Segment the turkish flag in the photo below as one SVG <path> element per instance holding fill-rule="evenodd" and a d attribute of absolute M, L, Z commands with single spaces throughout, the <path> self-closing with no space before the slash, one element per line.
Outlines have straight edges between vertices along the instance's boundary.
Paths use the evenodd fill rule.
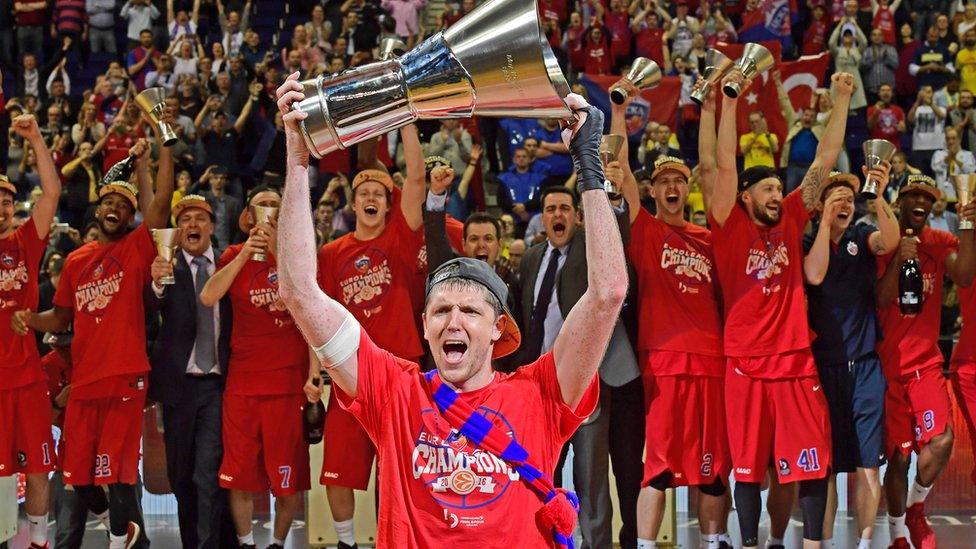
<path fill-rule="evenodd" d="M 823 80 L 830 58 L 826 52 L 819 55 L 804 57 L 792 62 L 782 62 L 780 57 L 781 47 L 779 41 L 765 41 L 760 43 L 773 54 L 783 82 L 795 111 L 809 105 L 813 94 Z M 785 142 L 788 131 L 787 118 L 781 110 L 775 85 L 768 71 L 754 79 L 751 87 L 741 96 L 737 111 L 737 135 L 744 135 L 750 131 L 748 117 L 753 112 L 762 112 L 766 119 L 770 132 L 776 134 L 781 144 Z M 745 44 L 730 44 L 720 43 L 715 46 L 731 59 L 739 59 Z M 718 100 L 718 108 L 720 112 L 722 101 Z"/>

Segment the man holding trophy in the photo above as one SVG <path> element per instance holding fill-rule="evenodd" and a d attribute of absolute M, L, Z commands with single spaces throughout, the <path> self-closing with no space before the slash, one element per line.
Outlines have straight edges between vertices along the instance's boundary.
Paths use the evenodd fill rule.
<path fill-rule="evenodd" d="M 279 271 L 276 262 L 276 220 L 281 198 L 278 190 L 260 185 L 251 190 L 239 221 L 240 229 L 250 237 L 243 243 L 232 245 L 222 252 L 215 274 L 206 281 L 200 296 L 200 305 L 214 308 L 225 295 L 229 296 L 234 319 L 230 343 L 230 359 L 224 396 L 222 421 L 224 452 L 219 474 L 220 486 L 230 490 L 230 505 L 239 543 L 243 547 L 254 547 L 252 527 L 254 493 L 270 488 L 277 499 L 272 547 L 283 546 L 294 516 L 301 506 L 302 492 L 310 488 L 308 445 L 303 441 L 301 407 L 305 400 L 301 392 L 310 359 L 308 347 L 278 294 Z"/>
<path fill-rule="evenodd" d="M 18 310 L 36 308 L 38 303 L 38 267 L 44 254 L 52 221 L 56 213 L 61 192 L 61 184 L 52 159 L 33 115 L 20 115 L 13 120 L 12 130 L 30 144 L 35 154 L 43 193 L 34 205 L 30 219 L 18 228 L 14 226 L 14 207 L 17 188 L 4 176 L 0 176 L 0 407 L 5 411 L 0 417 L 0 476 L 26 474 L 26 510 L 31 548 L 47 548 L 47 537 L 49 489 L 48 475 L 54 466 L 54 447 L 51 434 L 49 406 L 45 376 L 34 335 L 11 330 L 11 316 Z M 19 455 L 23 456 L 19 463 L 12 460 Z M 2 502 L 9 506 L 15 502 Z"/>
<path fill-rule="evenodd" d="M 66 260 L 51 310 L 39 313 L 26 310 L 16 312 L 11 322 L 16 333 L 26 333 L 28 329 L 45 332 L 63 332 L 73 325 L 72 360 L 74 367 L 70 400 L 63 428 L 70 439 L 63 457 L 63 473 L 66 484 L 73 485 L 80 498 L 100 519 L 109 518 L 111 548 L 132 547 L 144 530 L 135 488 L 137 477 L 149 362 L 145 353 L 146 344 L 143 293 L 150 279 L 150 267 L 157 253 L 149 230 L 168 225 L 174 178 L 172 155 L 167 147 L 161 149 L 154 191 L 149 169 L 149 144 L 141 139 L 128 152 L 135 160 L 138 189 L 127 181 L 108 181 L 100 188 L 96 218 L 100 229 L 98 240 L 73 251 Z M 143 212 L 143 223 L 133 230 L 129 227 L 139 209 Z M 106 510 L 103 486 L 108 485 L 109 501 Z"/>
<path fill-rule="evenodd" d="M 227 494 L 218 484 L 218 471 L 223 454 L 221 434 L 223 393 L 228 367 L 231 315 L 229 299 L 221 299 L 218 306 L 208 307 L 200 302 L 199 295 L 209 278 L 214 274 L 220 256 L 210 243 L 214 228 L 214 215 L 211 206 L 203 196 L 190 194 L 181 198 L 173 208 L 177 229 L 155 229 L 156 236 L 175 232 L 173 241 L 174 257 L 157 256 L 152 265 L 152 294 L 147 305 L 161 314 L 162 324 L 150 356 L 151 364 L 149 398 L 162 406 L 168 478 L 177 501 L 181 540 L 184 547 L 219 547 L 226 520 Z"/>
<path fill-rule="evenodd" d="M 442 265 L 428 280 L 423 328 L 438 369 L 429 375 L 420 374 L 418 366 L 379 349 L 346 308 L 318 289 L 307 181 L 308 151 L 297 125 L 309 115 L 291 106 L 305 96 L 294 72 L 278 90 L 278 105 L 284 116 L 288 154 L 285 196 L 280 224 L 281 294 L 337 388 L 341 406 L 351 412 L 376 442 L 381 469 L 378 544 L 385 546 L 443 546 L 491 539 L 494 546 L 566 546 L 574 528 L 576 508 L 570 494 L 554 489 L 548 473 L 555 466 L 561 447 L 597 403 L 596 374 L 628 287 L 623 249 L 606 193 L 598 151 L 603 115 L 575 95 L 568 99 L 577 110 L 578 122 L 563 135 L 575 163 L 587 224 L 588 288 L 563 325 L 552 352 L 511 375 L 493 372 L 491 359 L 514 351 L 521 336 L 505 306 L 508 289 L 486 263 L 462 257 Z M 438 449 L 458 454 L 460 461 L 448 463 L 425 457 Z"/>
<path fill-rule="evenodd" d="M 708 204 L 717 268 L 724 298 L 725 318 L 724 354 L 728 357 L 725 382 L 727 424 L 735 483 L 734 495 L 744 547 L 757 547 L 761 500 L 760 488 L 771 462 L 781 484 L 799 482 L 799 499 L 804 521 L 804 548 L 820 547 L 826 501 L 830 451 L 828 407 L 822 393 L 810 345 L 802 271 L 802 234 L 844 142 L 848 106 L 855 82 L 851 74 L 835 73 L 832 80 L 836 102 L 813 161 L 798 189 L 783 198 L 783 180 L 769 167 L 754 167 L 736 174 L 736 99 L 750 83 L 734 68 L 723 81 L 725 91 L 717 145 L 718 178 Z"/>

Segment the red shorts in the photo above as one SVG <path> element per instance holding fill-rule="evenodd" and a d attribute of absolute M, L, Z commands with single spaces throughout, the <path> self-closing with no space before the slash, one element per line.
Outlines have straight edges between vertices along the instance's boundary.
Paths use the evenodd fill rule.
<path fill-rule="evenodd" d="M 0 391 L 0 477 L 21 473 L 30 474 L 54 471 L 56 457 L 52 434 L 51 417 L 51 405 L 46 382 L 39 382 L 28 385 Z"/>
<path fill-rule="evenodd" d="M 729 358 L 725 386 L 725 396 L 729 442 L 735 479 L 742 482 L 762 482 L 768 466 L 775 467 L 780 483 L 787 483 L 825 477 L 829 470 L 831 451 L 829 413 L 826 401 L 817 376 L 777 379 L 760 379 L 747 376 L 736 367 L 737 358 Z"/>
<path fill-rule="evenodd" d="M 959 365 L 952 374 L 952 384 L 956 397 L 956 401 L 966 422 L 972 447 L 976 447 L 976 363 L 965 363 Z M 976 485 L 976 461 L 971 474 L 971 481 Z"/>
<path fill-rule="evenodd" d="M 645 425 L 646 439 L 654 443 L 647 444 L 642 486 L 648 486 L 651 480 L 665 472 L 671 472 L 671 487 L 706 485 L 714 483 L 716 479 L 727 479 L 731 467 L 726 430 L 723 378 L 685 375 L 673 376 L 653 376 L 647 374 L 643 376 L 645 400 Z"/>
<path fill-rule="evenodd" d="M 333 384 L 326 412 L 323 440 L 323 461 L 320 479 L 320 484 L 363 490 L 367 489 L 376 452 L 374 444 L 358 421 L 353 415 L 341 407 L 335 394 L 338 388 Z"/>
<path fill-rule="evenodd" d="M 269 488 L 275 496 L 290 495 L 310 488 L 309 459 L 308 446 L 303 439 L 302 408 L 306 400 L 303 394 L 294 395 L 252 396 L 225 394 L 223 402 L 223 459 L 219 473 L 219 485 L 224 488 L 252 492 L 262 491 Z"/>
<path fill-rule="evenodd" d="M 898 451 L 908 456 L 913 450 L 920 451 L 935 437 L 944 433 L 951 417 L 951 407 L 945 378 L 940 363 L 924 367 L 909 374 L 888 378 L 888 387 L 885 397 L 885 448 L 889 456 Z"/>
<path fill-rule="evenodd" d="M 146 398 L 145 388 L 131 390 L 116 396 L 88 399 L 70 398 L 66 411 L 64 425 L 65 438 L 71 441 L 62 447 L 62 466 L 65 483 L 70 485 L 111 484 L 116 483 L 133 484 L 137 483 L 143 422 L 143 410 Z"/>

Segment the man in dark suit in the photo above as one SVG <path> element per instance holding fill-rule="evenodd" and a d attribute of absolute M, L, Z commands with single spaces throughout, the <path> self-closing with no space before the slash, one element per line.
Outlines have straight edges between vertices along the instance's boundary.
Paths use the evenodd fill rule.
<path fill-rule="evenodd" d="M 175 266 L 157 256 L 152 266 L 151 295 L 146 302 L 161 313 L 162 326 L 152 348 L 149 398 L 162 404 L 168 478 L 177 501 L 182 547 L 214 548 L 234 542 L 233 530 L 221 526 L 229 525 L 226 492 L 218 486 L 218 471 L 222 458 L 222 395 L 228 366 L 231 325 L 231 310 L 226 298 L 215 307 L 204 307 L 199 301 L 199 293 L 214 270 L 219 257 L 210 242 L 214 229 L 213 209 L 201 195 L 185 195 L 173 209 L 181 235 Z M 166 276 L 174 276 L 175 284 L 165 286 L 159 282 Z"/>
<path fill-rule="evenodd" d="M 222 166 L 212 166 L 201 178 L 200 184 L 209 184 L 211 190 L 200 193 L 212 207 L 214 222 L 214 233 L 216 237 L 216 247 L 218 251 L 222 251 L 234 241 L 237 234 L 239 217 L 243 209 L 242 199 L 227 192 L 228 178 L 228 170 Z"/>
<path fill-rule="evenodd" d="M 620 535 L 621 547 L 636 547 L 636 505 L 642 473 L 643 429 L 643 393 L 635 354 L 622 323 L 618 320 L 599 371 L 601 386 L 599 407 L 578 430 L 570 441 L 574 451 L 573 469 L 574 487 L 580 501 L 580 528 L 584 539 L 582 548 L 610 547 L 612 543 L 612 508 L 609 492 L 609 456 L 613 461 L 623 526 Z M 551 347 L 566 316 L 587 289 L 585 235 L 579 223 L 578 199 L 572 191 L 564 187 L 549 187 L 541 194 L 542 216 L 547 239 L 526 251 L 520 266 L 520 305 L 524 337 L 518 356 L 518 364 L 529 363 Z M 626 208 L 616 212 L 626 244 L 628 228 Z"/>

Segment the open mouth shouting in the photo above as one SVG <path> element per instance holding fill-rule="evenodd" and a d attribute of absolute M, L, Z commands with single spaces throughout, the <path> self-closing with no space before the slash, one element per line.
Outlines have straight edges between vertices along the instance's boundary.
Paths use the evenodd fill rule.
<path fill-rule="evenodd" d="M 187 243 L 192 246 L 200 243 L 202 239 L 201 233 L 197 230 L 190 230 L 187 232 L 186 239 Z"/>
<path fill-rule="evenodd" d="M 480 252 L 474 255 L 475 259 L 487 262 L 489 257 L 488 253 L 486 252 Z"/>
<path fill-rule="evenodd" d="M 371 217 L 375 216 L 379 214 L 379 208 L 374 205 L 366 205 L 363 209 L 364 214 Z"/>
<path fill-rule="evenodd" d="M 925 212 L 925 208 L 917 207 L 911 210 L 911 215 L 912 219 L 916 224 L 920 224 L 924 223 L 927 217 Z"/>
<path fill-rule="evenodd" d="M 553 225 L 552 231 L 554 236 L 558 238 L 562 238 L 566 235 L 567 227 L 565 223 L 561 221 L 556 221 Z"/>
<path fill-rule="evenodd" d="M 443 352 L 445 360 L 448 364 L 453 365 L 460 364 L 464 357 L 469 346 L 463 341 L 456 339 L 448 339 L 443 345 Z"/>
<path fill-rule="evenodd" d="M 851 213 L 847 211 L 841 211 L 837 213 L 837 218 L 841 220 L 846 220 L 850 218 Z"/>
<path fill-rule="evenodd" d="M 680 195 L 677 193 L 668 193 L 665 197 L 666 203 L 673 206 L 677 206 L 680 201 Z"/>

